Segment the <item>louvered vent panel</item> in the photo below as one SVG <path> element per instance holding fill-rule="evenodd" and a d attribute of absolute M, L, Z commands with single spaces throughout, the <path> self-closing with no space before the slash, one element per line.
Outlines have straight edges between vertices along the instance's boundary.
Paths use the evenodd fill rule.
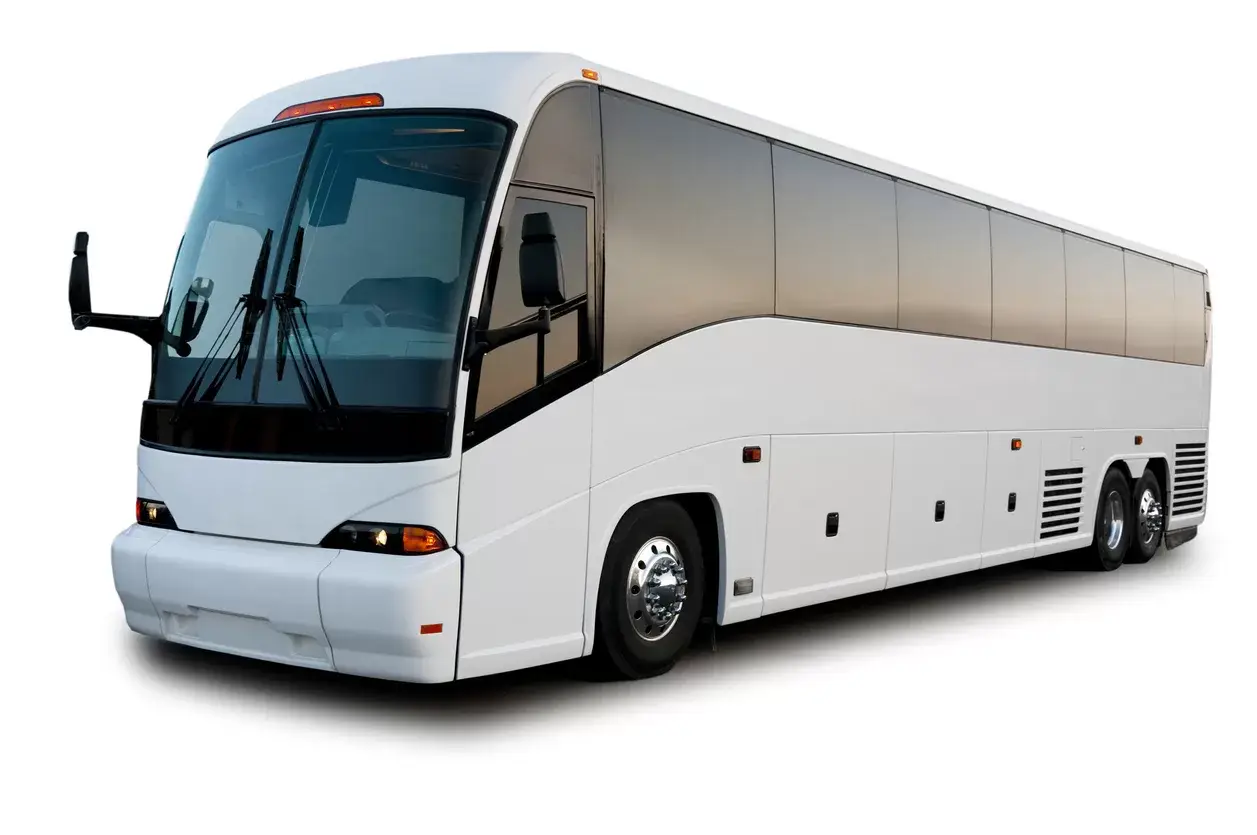
<path fill-rule="evenodd" d="M 1173 480 L 1171 495 L 1171 516 L 1189 515 L 1201 512 L 1205 504 L 1205 484 L 1207 472 L 1207 458 L 1206 443 L 1184 443 L 1176 445 Z"/>
<path fill-rule="evenodd" d="M 1073 534 L 1079 531 L 1083 502 L 1084 468 L 1047 469 L 1044 474 L 1043 493 L 1039 538 L 1044 539 Z"/>

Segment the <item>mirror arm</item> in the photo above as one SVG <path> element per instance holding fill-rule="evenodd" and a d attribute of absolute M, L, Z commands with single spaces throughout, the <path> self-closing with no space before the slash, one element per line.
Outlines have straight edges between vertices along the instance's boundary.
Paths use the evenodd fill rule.
<path fill-rule="evenodd" d="M 551 313 L 549 307 L 543 307 L 538 310 L 537 319 L 495 329 L 477 329 L 475 319 L 472 320 L 469 332 L 469 342 L 463 365 L 463 370 L 469 370 L 473 361 L 482 354 L 531 335 L 549 333 L 551 329 Z"/>
<path fill-rule="evenodd" d="M 187 357 L 190 352 L 190 345 L 175 335 L 166 331 L 159 317 L 150 317 L 96 313 L 81 313 L 73 316 L 73 326 L 77 331 L 92 327 L 134 334 L 152 347 L 164 343 L 173 348 L 180 357 Z"/>

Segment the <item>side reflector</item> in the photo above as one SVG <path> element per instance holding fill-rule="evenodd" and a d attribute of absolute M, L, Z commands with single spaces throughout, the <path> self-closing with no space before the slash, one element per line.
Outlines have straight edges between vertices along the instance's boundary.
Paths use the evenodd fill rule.
<path fill-rule="evenodd" d="M 761 461 L 762 453 L 760 446 L 743 447 L 743 453 L 742 457 L 743 463 L 757 463 Z"/>
<path fill-rule="evenodd" d="M 287 107 L 274 118 L 273 122 L 315 114 L 347 109 L 383 106 L 384 102 L 383 98 L 380 94 L 372 93 L 322 99 L 298 104 Z"/>
<path fill-rule="evenodd" d="M 590 69 L 582 69 L 582 75 L 585 79 L 598 82 L 600 77 L 597 71 Z"/>
<path fill-rule="evenodd" d="M 1014 438 L 1011 442 L 1011 449 L 1016 452 L 1022 448 L 1022 440 L 1018 438 Z"/>
<path fill-rule="evenodd" d="M 442 633 L 443 629 L 443 623 L 436 623 L 434 624 L 424 624 L 420 626 L 420 635 L 437 634 Z"/>
<path fill-rule="evenodd" d="M 1142 435 L 1136 435 L 1134 439 L 1135 445 L 1142 445 L 1143 441 Z"/>

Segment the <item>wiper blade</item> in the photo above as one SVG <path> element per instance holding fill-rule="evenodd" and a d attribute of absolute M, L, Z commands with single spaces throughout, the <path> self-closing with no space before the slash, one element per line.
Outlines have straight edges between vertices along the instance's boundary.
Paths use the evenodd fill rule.
<path fill-rule="evenodd" d="M 339 428 L 340 405 L 327 369 L 320 355 L 308 322 L 305 302 L 295 295 L 304 236 L 304 227 L 298 227 L 295 235 L 293 253 L 288 266 L 283 291 L 273 297 L 277 317 L 276 380 L 282 380 L 287 356 L 288 341 L 293 339 L 295 366 L 297 380 L 308 408 L 334 428 Z M 308 339 L 309 350 L 305 347 Z"/>
<path fill-rule="evenodd" d="M 267 229 L 255 266 L 249 293 L 244 294 L 238 299 L 234 308 L 178 400 L 170 420 L 172 425 L 177 424 L 186 413 L 189 406 L 198 399 L 208 401 L 215 397 L 225 381 L 234 357 L 241 351 L 241 344 L 246 358 L 258 315 L 264 306 L 261 293 L 273 237 L 273 230 Z M 242 313 L 245 317 L 240 338 L 212 380 L 203 397 L 198 398 L 197 394 L 211 362 L 215 359 Z M 237 361 L 237 380 L 242 375 L 243 362 Z M 246 329 L 248 333 L 247 341 L 245 335 Z"/>
<path fill-rule="evenodd" d="M 265 274 L 272 246 L 273 230 L 267 229 L 254 270 L 249 292 L 241 297 L 239 302 L 245 308 L 239 339 L 200 399 L 207 402 L 214 399 L 225 383 L 234 357 L 236 369 L 236 380 L 241 378 L 250 351 L 258 320 L 265 307 L 262 292 L 265 281 Z"/>

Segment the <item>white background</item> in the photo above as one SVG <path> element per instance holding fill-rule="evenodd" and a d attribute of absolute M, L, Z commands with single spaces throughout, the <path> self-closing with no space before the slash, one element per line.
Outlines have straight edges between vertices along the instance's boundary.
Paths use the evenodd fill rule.
<path fill-rule="evenodd" d="M 454 831 L 485 821 L 515 828 L 705 832 L 721 827 L 1020 831 L 1254 831 L 1254 531 L 1251 386 L 1257 36 L 1240 3 L 1028 4 L 817 5 L 584 2 L 295 4 L 216 3 L 7 5 L 1 18 L 0 201 L 3 266 L 3 531 L 0 827 L 7 831 L 320 830 Z M 228 115 L 254 96 L 305 77 L 374 61 L 434 52 L 554 48 L 583 56 L 1204 263 L 1211 271 L 1216 333 L 1209 518 L 1198 540 L 1109 575 L 1054 572 L 1023 564 L 770 618 L 726 631 L 717 653 L 695 652 L 663 679 L 595 686 L 558 667 L 442 688 L 390 686 L 164 647 L 128 632 L 112 587 L 107 546 L 132 516 L 139 406 L 147 387 L 147 348 L 126 334 L 71 330 L 65 295 L 74 232 L 89 230 L 96 310 L 156 314 L 208 147 Z"/>

